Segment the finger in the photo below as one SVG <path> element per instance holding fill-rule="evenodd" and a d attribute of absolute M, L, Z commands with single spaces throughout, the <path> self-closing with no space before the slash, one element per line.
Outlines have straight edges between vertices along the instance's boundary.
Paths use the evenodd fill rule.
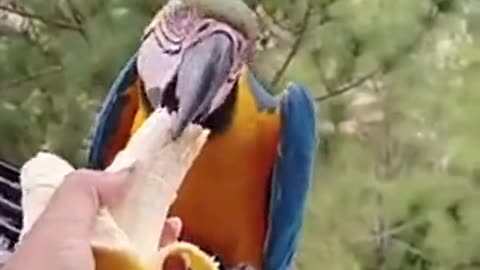
<path fill-rule="evenodd" d="M 92 228 L 99 209 L 104 205 L 111 206 L 121 201 L 126 193 L 130 184 L 132 169 L 126 169 L 115 173 L 108 173 L 96 171 L 84 170 L 79 170 L 67 175 L 63 183 L 56 191 L 53 195 L 43 214 L 39 218 L 36 225 L 38 227 L 47 227 L 60 228 L 54 233 L 60 237 L 63 235 L 86 237 Z"/>
<path fill-rule="evenodd" d="M 167 219 L 163 228 L 163 229 L 160 241 L 160 247 L 163 247 L 176 241 L 177 241 L 180 235 L 182 227 L 182 223 L 180 218 L 176 217 L 172 217 Z"/>

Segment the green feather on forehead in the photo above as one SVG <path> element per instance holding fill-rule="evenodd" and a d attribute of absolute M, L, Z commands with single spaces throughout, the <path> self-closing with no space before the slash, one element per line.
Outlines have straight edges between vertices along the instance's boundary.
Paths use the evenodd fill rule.
<path fill-rule="evenodd" d="M 242 0 L 178 0 L 181 2 L 189 6 L 193 6 L 204 16 L 226 23 L 233 27 L 250 39 L 256 39 L 259 33 L 259 28 L 256 15 Z"/>

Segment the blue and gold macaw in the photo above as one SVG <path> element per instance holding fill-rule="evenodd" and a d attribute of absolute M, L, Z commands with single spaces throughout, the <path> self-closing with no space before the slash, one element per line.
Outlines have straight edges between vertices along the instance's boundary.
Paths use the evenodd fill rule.
<path fill-rule="evenodd" d="M 90 166 L 99 169 L 106 167 L 153 110 L 158 107 L 165 107 L 178 113 L 171 131 L 172 140 L 178 138 L 188 123 L 195 122 L 212 131 L 209 139 L 187 174 L 170 214 L 181 218 L 184 224 L 182 238 L 219 257 L 227 268 L 234 269 L 240 265 L 249 265 L 259 270 L 284 270 L 290 267 L 297 248 L 302 225 L 306 198 L 312 176 L 314 157 L 317 145 L 314 102 L 302 85 L 291 84 L 279 98 L 271 96 L 257 80 L 247 65 L 253 54 L 258 28 L 254 13 L 240 0 L 223 1 L 217 0 L 170 0 L 146 29 L 139 49 L 131 58 L 115 80 L 97 120 L 90 155 Z"/>

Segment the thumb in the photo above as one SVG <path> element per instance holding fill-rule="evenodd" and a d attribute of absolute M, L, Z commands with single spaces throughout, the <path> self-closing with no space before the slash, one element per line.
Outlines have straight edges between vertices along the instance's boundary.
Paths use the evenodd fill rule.
<path fill-rule="evenodd" d="M 32 231 L 37 227 L 38 230 L 44 227 L 50 228 L 59 228 L 55 233 L 56 237 L 88 237 L 96 219 L 99 209 L 103 206 L 111 207 L 121 202 L 130 188 L 133 171 L 133 166 L 115 173 L 87 170 L 78 170 L 73 172 L 66 176 L 65 180 L 55 192 L 45 210 L 34 225 Z"/>

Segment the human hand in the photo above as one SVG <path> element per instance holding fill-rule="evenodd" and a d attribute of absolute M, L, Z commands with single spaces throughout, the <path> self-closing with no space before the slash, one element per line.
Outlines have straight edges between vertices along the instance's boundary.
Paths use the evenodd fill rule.
<path fill-rule="evenodd" d="M 78 170 L 66 176 L 65 180 L 53 195 L 45 210 L 22 241 L 21 245 L 4 266 L 6 270 L 28 270 L 32 269 L 41 270 L 95 270 L 95 265 L 90 238 L 99 209 L 103 206 L 112 207 L 119 204 L 127 193 L 131 180 L 132 169 L 128 169 L 115 173 L 110 173 L 86 170 Z M 176 241 L 180 233 L 182 224 L 179 218 L 171 218 L 166 221 L 160 242 L 160 246 L 164 246 Z M 184 269 L 183 262 L 175 259 L 165 265 L 166 270 Z"/>

